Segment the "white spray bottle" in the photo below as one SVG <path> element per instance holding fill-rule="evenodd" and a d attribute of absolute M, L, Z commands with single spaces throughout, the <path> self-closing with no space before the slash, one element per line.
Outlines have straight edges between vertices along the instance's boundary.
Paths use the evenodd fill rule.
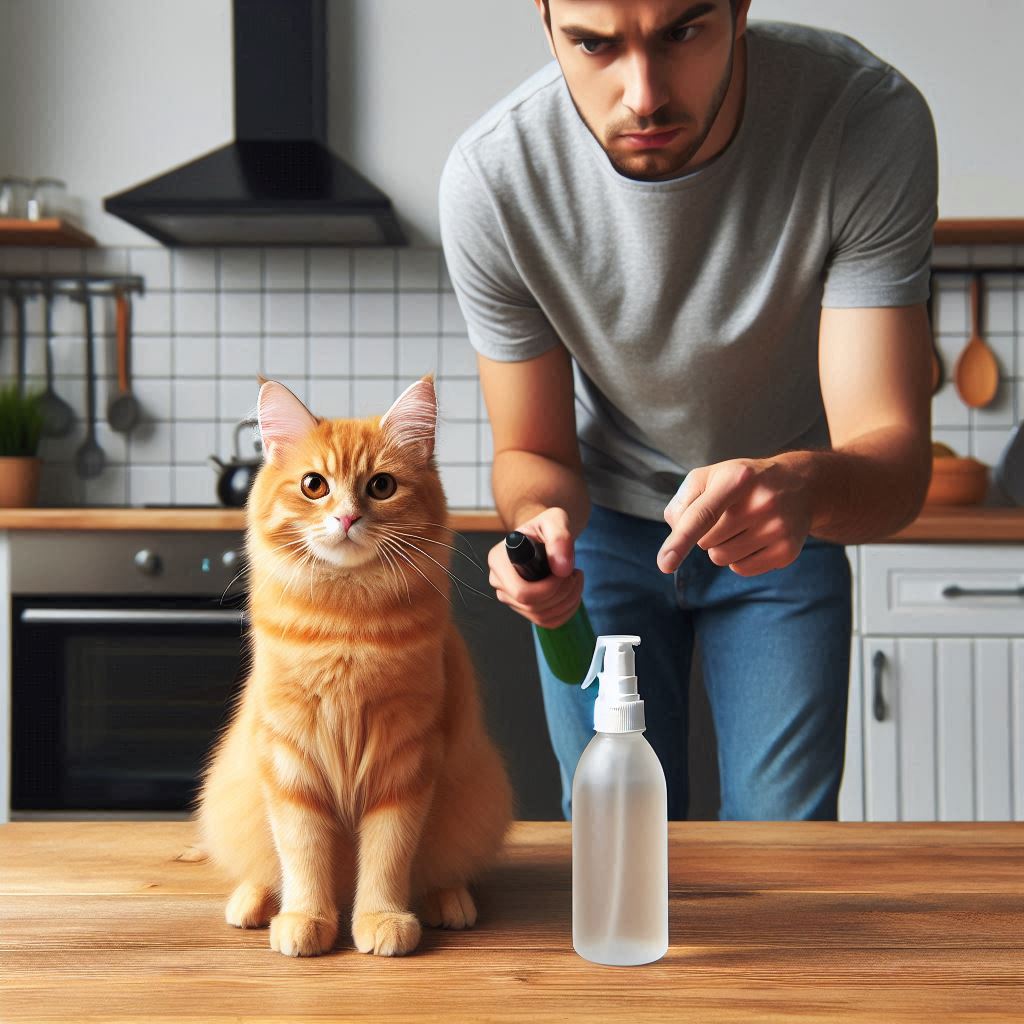
<path fill-rule="evenodd" d="M 594 654 L 583 688 L 599 677 L 599 692 L 595 707 L 595 735 L 581 755 L 574 774 L 572 792 L 572 885 L 574 950 L 589 961 L 611 965 L 639 965 L 660 959 L 668 950 L 668 844 L 666 780 L 658 757 L 643 735 L 645 727 L 643 704 L 638 695 L 633 645 L 641 643 L 638 636 L 606 635 L 598 637 Z M 597 671 L 603 653 L 603 671 Z"/>

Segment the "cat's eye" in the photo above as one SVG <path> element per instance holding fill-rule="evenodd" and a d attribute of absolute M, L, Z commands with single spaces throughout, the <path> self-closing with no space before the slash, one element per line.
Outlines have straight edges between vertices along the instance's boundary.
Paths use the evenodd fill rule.
<path fill-rule="evenodd" d="M 372 477 L 367 486 L 367 493 L 373 498 L 381 500 L 391 497 L 397 489 L 397 483 L 394 477 L 389 474 L 381 473 Z"/>
<path fill-rule="evenodd" d="M 330 489 L 324 477 L 317 473 L 308 473 L 302 478 L 301 485 L 302 493 L 307 497 L 313 499 L 319 499 L 324 497 L 330 493 Z"/>

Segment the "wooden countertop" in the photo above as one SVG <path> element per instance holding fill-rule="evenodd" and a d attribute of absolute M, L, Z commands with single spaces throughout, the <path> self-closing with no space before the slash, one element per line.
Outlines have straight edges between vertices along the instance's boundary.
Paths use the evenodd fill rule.
<path fill-rule="evenodd" d="M 244 530 L 244 512 L 240 510 L 215 508 L 146 509 L 142 508 L 85 507 L 81 508 L 40 508 L 0 509 L 0 529 L 71 530 Z M 903 530 L 887 538 L 884 542 L 1024 542 L 1024 508 L 932 506 L 924 509 L 918 519 Z M 489 531 L 500 532 L 503 525 L 494 509 L 451 509 L 449 520 L 453 529 L 463 532 Z"/>
<path fill-rule="evenodd" d="M 571 824 L 564 822 L 517 822 L 502 861 L 482 880 L 477 927 L 465 932 L 425 929 L 419 949 L 408 957 L 391 959 L 357 953 L 344 926 L 334 952 L 318 958 L 290 959 L 270 950 L 266 930 L 236 930 L 223 922 L 226 885 L 207 864 L 174 859 L 193 835 L 190 822 L 21 822 L 0 826 L 0 1016 L 6 1021 L 291 1022 L 311 1014 L 321 1021 L 639 1021 L 762 1022 L 1020 1020 L 1024 985 L 1024 823 L 670 822 L 670 949 L 661 961 L 636 968 L 593 965 L 576 954 L 571 943 Z"/>

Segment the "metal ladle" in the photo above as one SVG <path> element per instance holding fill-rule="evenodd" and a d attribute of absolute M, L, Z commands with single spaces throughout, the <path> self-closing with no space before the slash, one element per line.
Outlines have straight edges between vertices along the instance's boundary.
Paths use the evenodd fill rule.
<path fill-rule="evenodd" d="M 84 306 L 87 390 L 86 392 L 87 404 L 86 437 L 76 453 L 75 462 L 78 475 L 84 478 L 97 477 L 103 470 L 106 463 L 105 453 L 96 440 L 95 429 L 95 384 L 91 298 L 88 289 L 83 288 L 79 298 Z"/>
<path fill-rule="evenodd" d="M 42 432 L 45 436 L 54 437 L 65 436 L 71 428 L 74 417 L 74 409 L 55 392 L 53 384 L 52 321 L 52 307 L 53 295 L 47 288 L 44 294 L 45 349 L 46 388 L 40 399 L 42 418 Z"/>
<path fill-rule="evenodd" d="M 116 310 L 118 370 L 118 394 L 111 399 L 108 405 L 107 415 L 108 421 L 114 430 L 124 433 L 129 432 L 139 419 L 139 403 L 130 390 L 128 371 L 128 355 L 130 312 L 128 296 L 124 290 L 119 289 L 115 292 Z"/>

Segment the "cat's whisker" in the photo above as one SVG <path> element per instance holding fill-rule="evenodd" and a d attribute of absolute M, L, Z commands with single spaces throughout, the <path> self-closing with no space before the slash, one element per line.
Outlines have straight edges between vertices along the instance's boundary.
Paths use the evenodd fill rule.
<path fill-rule="evenodd" d="M 384 549 L 377 545 L 376 552 L 384 565 L 384 559 L 387 559 L 387 568 L 393 573 L 398 573 L 392 576 L 396 583 L 396 590 L 400 591 L 400 582 L 404 582 L 407 593 L 407 597 L 410 605 L 412 604 L 410 591 L 407 580 L 404 574 L 395 567 L 393 557 Z"/>
<path fill-rule="evenodd" d="M 399 556 L 404 560 L 416 571 L 421 575 L 426 582 L 450 604 L 451 604 L 449 596 L 443 593 L 426 575 L 409 555 L 403 551 L 392 541 L 381 538 L 380 543 L 390 548 L 394 554 Z"/>
<path fill-rule="evenodd" d="M 395 541 L 414 549 L 422 554 L 449 575 L 455 583 L 458 590 L 459 582 L 481 596 L 490 599 L 494 599 L 489 595 L 478 590 L 460 578 L 422 549 L 410 541 L 402 539 L 399 535 L 389 532 L 388 536 Z M 465 599 L 459 589 L 460 597 L 465 605 Z"/>
<path fill-rule="evenodd" d="M 251 567 L 247 562 L 238 573 L 232 579 L 225 588 L 221 595 L 220 602 L 222 604 L 227 593 L 236 581 L 247 574 L 251 573 Z M 301 537 L 295 540 L 290 541 L 271 549 L 267 554 L 272 554 L 283 549 L 305 543 L 305 538 Z"/>
<path fill-rule="evenodd" d="M 435 544 L 446 547 L 452 551 L 467 557 L 482 573 L 484 570 L 472 555 L 446 543 L 416 534 L 404 531 L 396 530 L 395 532 L 399 533 L 403 536 L 418 540 Z"/>

